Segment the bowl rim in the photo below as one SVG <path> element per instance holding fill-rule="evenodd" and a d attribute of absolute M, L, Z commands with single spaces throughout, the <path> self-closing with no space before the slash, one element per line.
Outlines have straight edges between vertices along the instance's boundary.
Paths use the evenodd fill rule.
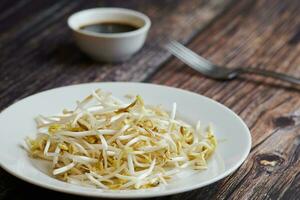
<path fill-rule="evenodd" d="M 151 26 L 151 22 L 150 18 L 146 15 L 140 12 L 130 9 L 115 7 L 100 7 L 98 8 L 93 8 L 81 10 L 77 12 L 74 13 L 68 17 L 67 23 L 70 29 L 74 32 L 84 35 L 92 37 L 103 38 L 118 38 L 134 36 L 145 33 L 149 30 Z M 99 33 L 88 31 L 84 31 L 74 27 L 71 21 L 75 18 L 73 17 L 78 17 L 78 16 L 88 12 L 96 12 L 94 11 L 101 12 L 107 12 L 130 15 L 136 17 L 140 19 L 144 22 L 144 24 L 136 30 L 122 33 Z"/>

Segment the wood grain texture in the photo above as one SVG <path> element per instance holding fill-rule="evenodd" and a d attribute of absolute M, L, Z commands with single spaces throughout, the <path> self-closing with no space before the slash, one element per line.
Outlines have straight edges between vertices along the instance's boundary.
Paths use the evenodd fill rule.
<path fill-rule="evenodd" d="M 244 76 L 236 80 L 222 82 L 209 79 L 190 69 L 158 46 L 169 36 L 185 44 L 190 48 L 220 65 L 254 67 L 277 71 L 300 77 L 300 2 L 296 0 L 214 0 L 208 1 L 204 0 L 174 1 L 169 0 L 157 1 L 70 1 L 41 1 L 26 0 L 13 3 L 5 0 L 0 5 L 0 109 L 4 108 L 15 101 L 31 94 L 54 87 L 78 83 L 98 81 L 137 81 L 152 82 L 186 89 L 212 98 L 228 106 L 243 118 L 251 130 L 253 143 L 251 152 L 245 163 L 232 175 L 212 185 L 190 192 L 156 199 L 300 199 L 300 89 L 282 82 L 251 75 Z M 75 11 L 96 6 L 118 6 L 136 9 L 149 15 L 153 23 L 146 46 L 128 62 L 117 64 L 96 63 L 78 51 L 73 42 L 66 25 L 66 18 Z M 21 181 L 0 169 L 0 199 L 27 199 L 33 194 L 42 194 L 57 199 L 83 199 L 77 197 L 46 190 Z"/>
<path fill-rule="evenodd" d="M 208 22 L 221 11 L 224 6 L 228 1 L 207 1 L 191 0 L 183 4 L 179 1 L 173 2 L 166 0 L 153 2 L 143 1 L 59 1 L 45 8 L 33 8 L 38 11 L 26 17 L 26 21 L 19 20 L 13 21 L 13 17 L 10 23 L 15 25 L 0 35 L 0 49 L 1 53 L 0 58 L 1 63 L 0 68 L 1 72 L 0 77 L 0 97 L 2 101 L 0 108 L 3 108 L 11 103 L 12 99 L 18 99 L 35 92 L 59 86 L 94 81 L 142 81 L 158 68 L 160 64 L 167 60 L 170 55 L 164 51 L 158 48 L 158 44 L 167 36 L 182 40 L 188 40 L 194 35 Z M 92 61 L 80 52 L 75 46 L 70 36 L 70 32 L 66 24 L 66 19 L 70 14 L 82 9 L 97 6 L 116 6 L 132 8 L 144 12 L 151 18 L 153 24 L 145 47 L 129 61 L 125 63 L 115 64 L 103 64 Z M 18 14 L 18 9 L 13 11 Z"/>
<path fill-rule="evenodd" d="M 248 159 L 232 176 L 211 186 L 188 193 L 173 197 L 177 199 L 195 197 L 200 199 L 300 199 L 299 181 L 300 165 L 299 161 L 300 149 L 300 127 L 299 123 L 300 115 L 300 89 L 281 82 L 256 76 L 245 76 L 237 80 L 222 82 L 208 79 L 188 68 L 178 60 L 174 59 L 169 62 L 153 77 L 148 81 L 178 87 L 196 92 L 212 98 L 224 104 L 232 109 L 244 119 L 251 130 L 253 143 L 252 150 Z M 207 58 L 220 65 L 254 67 L 267 69 L 285 73 L 300 77 L 300 61 L 299 56 L 300 50 L 298 41 L 300 17 L 298 12 L 299 2 L 291 1 L 266 1 L 243 1 L 236 4 L 223 16 L 190 42 L 189 47 Z M 269 163 L 274 163 L 274 167 Z"/>

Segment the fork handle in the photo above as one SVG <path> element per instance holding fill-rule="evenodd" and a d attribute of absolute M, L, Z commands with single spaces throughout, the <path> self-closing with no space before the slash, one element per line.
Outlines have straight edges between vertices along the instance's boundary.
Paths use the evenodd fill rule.
<path fill-rule="evenodd" d="M 256 74 L 268 77 L 270 77 L 278 79 L 292 83 L 300 85 L 300 78 L 298 78 L 284 74 L 271 71 L 265 70 L 254 68 L 240 68 L 239 71 L 241 73 L 247 73 Z"/>

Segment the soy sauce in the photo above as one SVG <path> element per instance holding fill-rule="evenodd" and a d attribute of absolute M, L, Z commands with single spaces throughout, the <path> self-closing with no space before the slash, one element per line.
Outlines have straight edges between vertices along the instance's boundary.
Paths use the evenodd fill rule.
<path fill-rule="evenodd" d="M 81 26 L 80 29 L 81 30 L 92 32 L 101 33 L 122 33 L 134 31 L 140 28 L 131 24 L 124 23 L 118 22 L 101 22 L 99 23 L 92 24 Z"/>

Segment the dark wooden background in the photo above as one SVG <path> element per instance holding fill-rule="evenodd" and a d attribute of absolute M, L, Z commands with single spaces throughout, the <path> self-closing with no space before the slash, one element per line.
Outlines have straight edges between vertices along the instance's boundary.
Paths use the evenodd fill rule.
<path fill-rule="evenodd" d="M 0 111 L 15 101 L 37 92 L 60 86 L 87 82 L 106 81 L 128 81 L 151 82 L 186 89 L 212 98 L 229 107 L 243 118 L 251 130 L 253 142 L 251 152 L 248 158 L 240 168 L 230 176 L 212 185 L 189 192 L 172 196 L 162 197 L 158 199 L 300 199 L 300 88 L 270 79 L 250 75 L 231 81 L 217 81 L 208 79 L 190 69 L 158 46 L 171 36 L 217 64 L 225 64 L 231 67 L 238 66 L 262 68 L 285 73 L 300 77 L 300 0 L 164 0 L 155 1 L 139 0 L 109 0 L 103 1 L 65 0 L 61 1 L 45 0 L 25 0 L 19 1 L 1 0 L 0 5 Z M 144 48 L 130 60 L 124 63 L 113 65 L 94 62 L 80 52 L 75 46 L 66 24 L 67 16 L 79 10 L 98 6 L 115 6 L 135 9 L 145 13 L 151 18 L 153 25 Z M 28 199 L 34 196 L 47 197 L 54 199 L 81 199 L 81 197 L 72 196 L 43 189 L 21 181 L 0 169 L 0 199 Z"/>

